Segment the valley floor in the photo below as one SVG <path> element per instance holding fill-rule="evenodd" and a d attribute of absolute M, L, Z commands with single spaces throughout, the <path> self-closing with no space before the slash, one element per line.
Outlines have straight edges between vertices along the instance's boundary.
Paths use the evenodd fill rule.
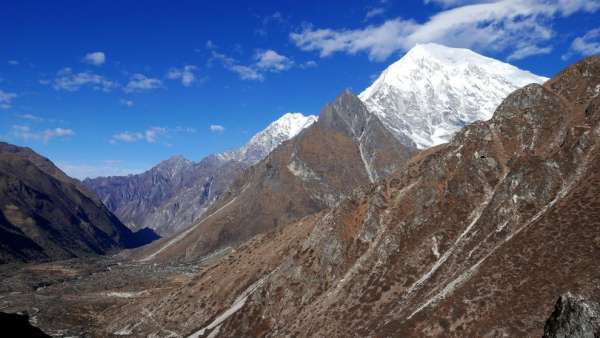
<path fill-rule="evenodd" d="M 159 265 L 155 264 L 132 262 L 119 257 L 108 257 L 86 258 L 45 263 L 14 266 L 8 265 L 0 266 L 0 311 L 9 313 L 26 311 L 29 315 L 31 323 L 39 327 L 52 336 L 65 337 L 72 336 L 95 337 L 97 332 L 105 330 L 98 323 L 128 303 L 143 303 L 151 299 L 155 299 L 190 281 L 194 275 L 211 263 L 207 260 L 181 264 Z M 153 325 L 152 308 L 146 308 L 146 318 L 139 318 L 148 325 Z M 125 327 L 112 333 L 115 335 L 129 335 L 132 329 Z M 156 332 L 162 331 L 160 324 L 156 324 Z"/>

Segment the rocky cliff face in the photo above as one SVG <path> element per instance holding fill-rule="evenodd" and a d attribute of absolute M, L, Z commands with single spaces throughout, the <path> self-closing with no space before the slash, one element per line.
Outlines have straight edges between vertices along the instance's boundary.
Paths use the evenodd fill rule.
<path fill-rule="evenodd" d="M 257 134 L 245 145 L 238 149 L 206 157 L 197 164 L 180 156 L 176 156 L 160 163 L 148 171 L 141 174 L 118 177 L 102 177 L 84 180 L 84 184 L 97 193 L 108 207 L 131 229 L 149 227 L 164 235 L 171 234 L 195 222 L 229 186 L 242 170 L 256 163 L 282 142 L 294 136 L 315 121 L 315 116 L 305 116 L 299 113 L 287 113 Z"/>
<path fill-rule="evenodd" d="M 97 196 L 78 181 L 67 176 L 48 160 L 35 153 L 31 149 L 19 147 L 5 143 L 0 143 L 0 263 L 19 261 L 46 260 L 67 258 L 112 252 L 122 248 L 133 247 L 146 242 L 137 237 L 116 218 L 102 203 Z"/>
<path fill-rule="evenodd" d="M 600 304 L 568 293 L 561 296 L 556 303 L 554 311 L 545 323 L 543 338 L 595 338 L 600 336 Z"/>
<path fill-rule="evenodd" d="M 132 229 L 137 229 L 148 226 L 163 234 L 172 233 L 192 223 L 203 214 L 206 210 L 229 185 L 247 164 L 234 161 L 223 161 L 213 156 L 209 156 L 198 163 L 194 163 L 180 156 L 176 156 L 141 174 L 119 177 L 103 177 L 83 180 L 85 184 L 103 198 L 104 203 Z"/>
<path fill-rule="evenodd" d="M 457 336 L 480 337 L 509 336 L 541 336 L 557 296 L 568 291 L 597 298 L 600 269 L 596 261 L 600 254 L 600 86 L 600 57 L 591 57 L 571 66 L 543 85 L 532 84 L 514 92 L 503 101 L 490 121 L 472 124 L 455 136 L 449 144 L 438 146 L 419 153 L 401 170 L 381 181 L 355 190 L 337 206 L 273 231 L 241 246 L 187 285 L 153 303 L 153 318 L 160 318 L 161 328 L 198 336 L 308 336 L 315 337 L 382 336 Z M 333 124 L 339 130 L 361 130 L 361 123 Z M 111 323 L 111 329 L 132 324 L 137 319 L 120 319 Z M 272 244 L 283 248 L 274 255 L 260 254 Z M 139 325 L 135 333 L 146 334 L 156 331 L 154 327 Z M 127 313 L 136 312 L 134 304 Z"/>
<path fill-rule="evenodd" d="M 188 229 L 147 249 L 142 255 L 143 259 L 172 259 L 176 257 L 197 257 L 228 245 L 236 244 L 253 236 L 270 230 L 326 208 L 333 207 L 357 186 L 371 183 L 390 174 L 406 162 L 415 149 L 401 145 L 374 115 L 370 114 L 362 102 L 347 90 L 333 102 L 324 107 L 317 122 L 304 130 L 296 137 L 278 147 L 266 158 L 240 175 L 225 194 L 206 212 L 205 217 Z"/>

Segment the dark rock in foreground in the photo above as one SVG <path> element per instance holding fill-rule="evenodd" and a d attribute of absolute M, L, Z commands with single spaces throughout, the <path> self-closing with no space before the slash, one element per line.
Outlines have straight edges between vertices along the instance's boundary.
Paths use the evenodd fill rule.
<path fill-rule="evenodd" d="M 0 332 L 2 336 L 9 337 L 19 337 L 36 338 L 40 338 L 51 337 L 36 327 L 31 325 L 29 321 L 29 316 L 26 314 L 6 313 L 0 312 Z"/>
<path fill-rule="evenodd" d="M 554 311 L 546 323 L 544 329 L 544 338 L 595 338 L 600 337 L 600 304 L 585 299 L 568 293 L 561 296 L 556 303 Z"/>

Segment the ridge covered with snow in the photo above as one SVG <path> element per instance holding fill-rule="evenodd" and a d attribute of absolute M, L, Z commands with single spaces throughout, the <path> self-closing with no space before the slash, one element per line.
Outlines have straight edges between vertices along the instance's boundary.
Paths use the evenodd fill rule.
<path fill-rule="evenodd" d="M 399 60 L 388 67 L 373 84 L 362 92 L 359 97 L 367 106 L 399 140 L 407 145 L 413 143 L 421 149 L 447 142 L 459 130 L 466 125 L 478 120 L 487 120 L 491 118 L 495 109 L 509 93 L 530 83 L 542 83 L 548 79 L 510 65 L 476 53 L 467 49 L 446 47 L 438 44 L 429 43 L 416 45 Z"/>
<path fill-rule="evenodd" d="M 274 149 L 283 142 L 292 138 L 298 134 L 304 129 L 316 122 L 318 116 L 310 115 L 306 116 L 301 113 L 287 113 L 272 123 L 264 129 L 252 137 L 249 142 L 240 148 L 224 152 L 217 155 L 218 158 L 224 160 L 234 160 L 253 164 L 265 157 Z"/>

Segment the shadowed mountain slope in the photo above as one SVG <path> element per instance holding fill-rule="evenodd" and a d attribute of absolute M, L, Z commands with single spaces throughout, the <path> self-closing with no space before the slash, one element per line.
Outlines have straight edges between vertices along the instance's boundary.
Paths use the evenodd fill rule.
<path fill-rule="evenodd" d="M 121 248 L 130 248 L 149 242 L 134 234 L 117 219 L 102 203 L 97 196 L 78 181 L 67 176 L 47 159 L 35 153 L 31 149 L 19 147 L 5 143 L 0 143 L 0 262 L 58 259 L 113 252 Z"/>

